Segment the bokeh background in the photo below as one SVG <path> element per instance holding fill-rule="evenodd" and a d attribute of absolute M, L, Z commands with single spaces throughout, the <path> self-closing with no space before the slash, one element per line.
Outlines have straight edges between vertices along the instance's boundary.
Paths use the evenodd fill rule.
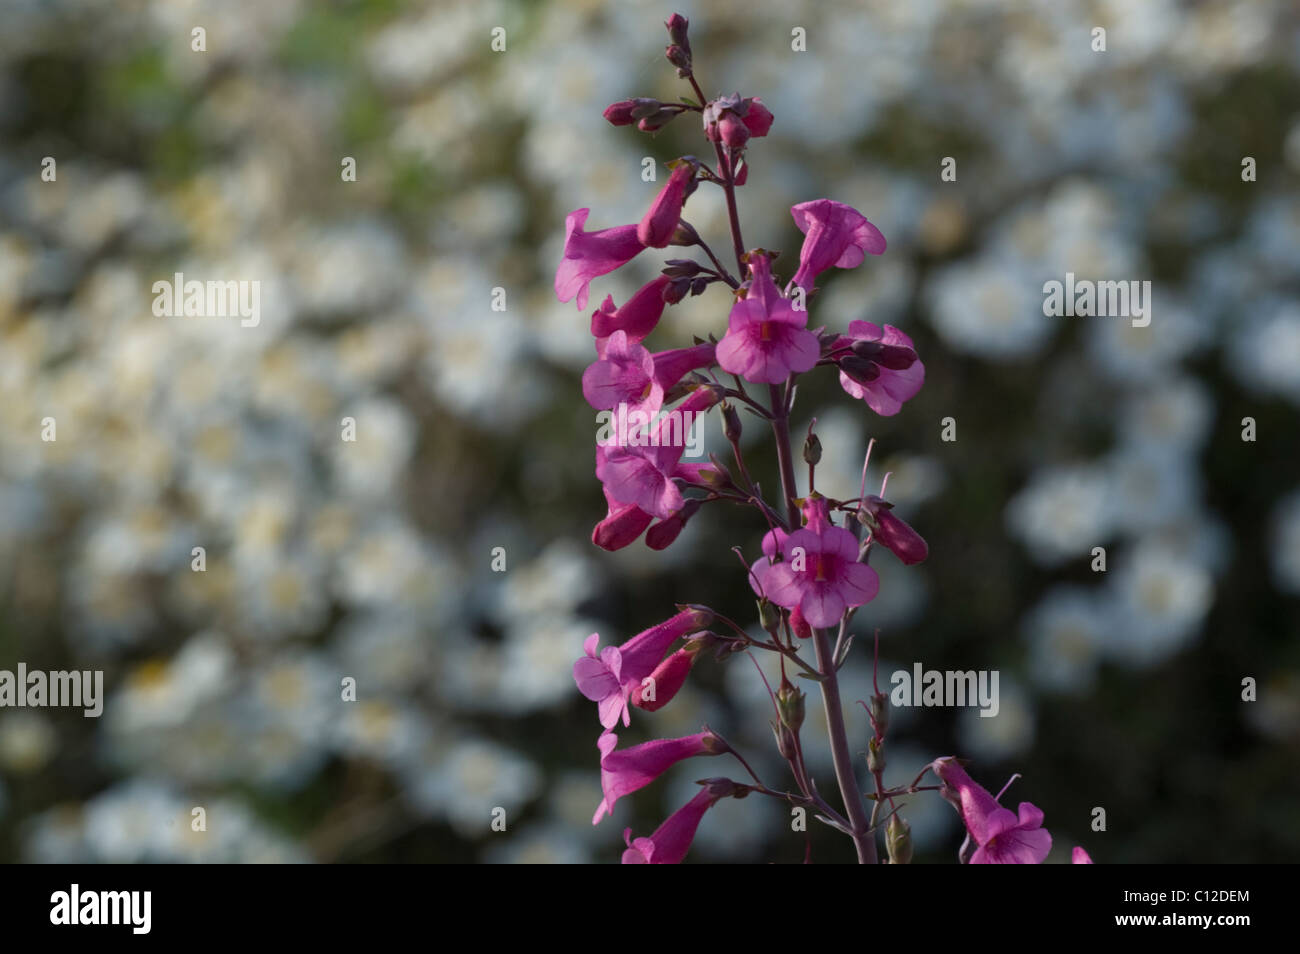
<path fill-rule="evenodd" d="M 999 669 L 1002 711 L 895 710 L 887 777 L 902 784 L 935 755 L 963 754 L 977 780 L 1043 807 L 1059 861 L 1082 843 L 1099 863 L 1299 860 L 1300 634 L 1300 9 L 1286 0 L 1179 2 L 714 2 L 254 2 L 250 0 L 6 0 L 0 59 L 0 668 L 103 669 L 108 699 L 101 720 L 63 709 L 0 709 L 0 860 L 617 861 L 624 824 L 646 834 L 723 761 L 688 766 L 626 801 L 597 829 L 596 719 L 569 675 L 589 631 L 617 643 L 692 600 L 749 620 L 753 603 L 729 546 L 755 554 L 761 526 L 741 512 L 703 513 L 669 551 L 602 552 L 588 538 L 605 505 L 591 467 L 595 422 L 578 382 L 593 354 L 585 316 L 550 291 L 567 211 L 590 206 L 592 228 L 637 221 L 658 185 L 641 181 L 641 159 L 707 152 L 689 118 L 652 137 L 601 120 L 609 101 L 686 93 L 662 58 L 665 16 L 686 13 L 705 91 L 760 95 L 777 117 L 770 137 L 755 141 L 740 210 L 748 244 L 798 253 L 789 205 L 824 195 L 857 206 L 888 236 L 887 254 L 827 277 L 811 323 L 839 328 L 860 317 L 905 328 L 928 366 L 927 386 L 897 417 L 880 420 L 827 379 L 802 389 L 793 428 L 819 418 L 822 490 L 854 496 L 866 441 L 878 439 L 873 484 L 889 469 L 897 510 L 929 539 L 932 559 L 912 569 L 880 554 L 881 595 L 858 616 L 857 631 L 881 627 L 882 668 Z M 763 690 L 751 663 L 703 663 L 671 706 L 636 720 L 625 741 L 719 728 L 778 786 Z M 802 861 L 803 843 L 779 808 L 756 798 L 720 804 L 702 824 L 690 861 Z M 1154 321 L 1043 317 L 1041 283 L 1065 275 L 1154 282 Z M 153 316 L 151 284 L 179 270 L 192 277 L 262 282 L 262 322 Z M 907 806 L 920 860 L 952 862 L 960 839 L 955 813 L 932 794 Z M 717 291 L 672 309 L 651 342 L 663 349 L 725 327 L 726 299 Z M 716 190 L 699 189 L 687 216 L 723 250 L 725 219 Z M 834 790 L 814 694 L 805 736 L 824 792 Z M 648 256 L 592 290 L 621 300 L 654 270 Z M 844 673 L 849 701 L 869 692 L 870 658 L 862 639 Z M 815 832 L 814 860 L 849 860 L 848 842 Z M 760 471 L 773 465 L 754 422 L 745 434 Z M 851 706 L 851 744 L 865 746 L 866 718 Z M 358 702 L 340 701 L 341 677 L 358 679 Z M 189 830 L 194 805 L 207 808 L 208 832 Z M 1107 547 L 1108 571 L 1090 571 L 1092 547 Z M 957 159 L 957 182 L 940 182 L 942 157 Z M 357 420 L 357 443 L 339 440 L 343 416 Z M 191 572 L 191 547 L 206 547 L 207 571 Z M 1242 678 L 1258 680 L 1258 702 L 1241 701 Z M 1094 806 L 1107 809 L 1107 831 L 1088 829 Z M 507 809 L 507 832 L 488 829 L 495 806 Z M 43 156 L 57 158 L 57 181 L 40 180 Z M 357 159 L 357 182 L 341 181 L 342 157 Z M 57 442 L 39 439 L 44 416 L 57 419 Z M 945 416 L 957 419 L 957 441 L 939 439 Z M 1107 29 L 1107 52 L 1092 51 L 1093 27 Z M 505 547 L 507 571 L 492 572 L 492 548 Z M 193 27 L 205 28 L 207 52 L 191 51 Z"/>

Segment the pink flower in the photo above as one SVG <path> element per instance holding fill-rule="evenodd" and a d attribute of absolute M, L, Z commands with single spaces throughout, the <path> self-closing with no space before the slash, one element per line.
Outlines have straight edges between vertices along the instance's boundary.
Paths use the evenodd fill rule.
<path fill-rule="evenodd" d="M 615 308 L 612 296 L 607 296 L 599 309 L 592 314 L 591 333 L 597 339 L 607 338 L 620 329 L 626 333 L 629 341 L 638 342 L 647 337 L 657 325 L 665 307 L 664 290 L 671 280 L 668 276 L 660 275 L 640 288 L 622 307 Z"/>
<path fill-rule="evenodd" d="M 1086 850 L 1080 846 L 1075 846 L 1072 851 L 1072 864 L 1092 864 L 1094 863 Z"/>
<path fill-rule="evenodd" d="M 615 270 L 628 262 L 643 250 L 643 244 L 636 238 L 637 227 L 632 225 L 620 226 L 589 233 L 583 231 L 590 210 L 583 207 L 566 216 L 566 237 L 563 258 L 557 270 L 554 288 L 559 301 L 566 302 L 575 298 L 579 311 L 587 306 L 589 285 L 593 279 Z"/>
<path fill-rule="evenodd" d="M 872 530 L 872 540 L 890 549 L 906 566 L 923 562 L 928 556 L 928 546 L 923 538 L 908 524 L 893 514 L 891 504 L 876 495 L 870 495 L 862 501 L 862 510 L 866 515 Z"/>
<path fill-rule="evenodd" d="M 830 524 L 826 498 L 811 494 L 804 506 L 806 526 L 788 535 L 782 547 L 784 561 L 769 568 L 764 580 L 768 599 L 780 606 L 799 610 L 811 627 L 822 628 L 836 624 L 847 609 L 862 605 L 875 597 L 879 584 L 877 573 L 858 561 L 859 544 L 853 533 Z"/>
<path fill-rule="evenodd" d="M 756 383 L 781 384 L 791 373 L 809 371 L 821 357 L 818 337 L 806 329 L 808 315 L 806 310 L 796 310 L 788 299 L 781 297 L 770 275 L 770 261 L 767 255 L 753 254 L 749 264 L 752 277 L 746 297 L 734 304 L 730 312 L 728 332 L 717 346 L 717 361 L 724 370 Z"/>
<path fill-rule="evenodd" d="M 877 256 L 885 251 L 886 241 L 878 229 L 852 207 L 829 199 L 819 199 L 792 206 L 791 213 L 797 226 L 806 236 L 800 252 L 800 266 L 793 279 L 793 283 L 808 291 L 812 290 L 818 275 L 829 267 L 852 268 L 862 263 L 866 252 Z"/>
<path fill-rule="evenodd" d="M 898 413 L 903 403 L 916 395 L 924 383 L 925 373 L 924 365 L 917 357 L 910 337 L 889 324 L 882 328 L 867 321 L 854 321 L 849 324 L 849 335 L 838 338 L 833 347 L 840 365 L 840 382 L 845 391 L 854 397 L 863 400 L 881 416 L 892 416 Z"/>
<path fill-rule="evenodd" d="M 634 504 L 645 512 L 664 519 L 670 518 L 681 509 L 685 501 L 677 482 L 678 477 L 684 477 L 679 467 L 686 437 L 684 432 L 697 414 L 707 410 L 718 401 L 717 389 L 700 386 L 670 412 L 675 418 L 665 417 L 650 435 L 641 434 L 625 443 L 611 443 L 597 447 L 596 474 L 604 485 L 609 498 L 621 504 Z"/>
<path fill-rule="evenodd" d="M 629 343 L 626 333 L 620 330 L 615 332 L 606 340 L 602 356 L 585 370 L 582 380 L 583 394 L 590 405 L 597 410 L 613 409 L 621 404 L 652 414 L 662 407 L 664 391 L 655 376 L 655 362 L 650 352 L 639 344 Z"/>
<path fill-rule="evenodd" d="M 633 543 L 650 524 L 654 517 L 632 504 L 621 504 L 614 500 L 610 494 L 608 488 L 603 488 L 608 507 L 608 515 L 593 528 L 592 541 L 595 545 L 611 552 L 621 549 Z"/>
<path fill-rule="evenodd" d="M 655 781 L 661 774 L 679 762 L 691 757 L 720 755 L 727 751 L 723 743 L 709 730 L 680 738 L 655 740 L 616 751 L 618 737 L 612 732 L 603 733 L 597 742 L 602 756 L 600 761 L 603 798 L 592 819 L 592 825 L 598 824 L 606 815 L 610 815 L 618 799 L 641 789 Z"/>
<path fill-rule="evenodd" d="M 688 187 L 694 180 L 695 168 L 690 162 L 681 161 L 673 169 L 669 179 L 663 186 L 636 229 L 636 237 L 641 244 L 647 247 L 663 248 L 669 244 L 679 223 Z"/>
<path fill-rule="evenodd" d="M 631 839 L 631 828 L 625 829 L 624 836 L 628 847 L 622 857 L 622 864 L 679 864 L 686 854 L 705 812 L 721 798 L 730 796 L 737 786 L 724 779 L 713 780 L 688 802 L 670 816 L 651 836 Z"/>
<path fill-rule="evenodd" d="M 643 682 L 633 689 L 629 701 L 634 706 L 649 711 L 656 711 L 670 702 L 684 684 L 699 654 L 698 642 L 683 647 L 665 658 L 655 669 Z"/>
<path fill-rule="evenodd" d="M 943 783 L 942 795 L 958 809 L 971 838 L 978 846 L 970 858 L 970 864 L 1040 864 L 1050 851 L 1052 841 L 1050 834 L 1042 828 L 1043 812 L 1028 801 L 1020 803 L 1017 814 L 999 805 L 996 799 L 985 789 L 973 782 L 954 757 L 936 759 L 930 766 Z"/>
<path fill-rule="evenodd" d="M 612 728 L 621 717 L 625 726 L 630 724 L 628 701 L 631 692 L 653 673 L 672 642 L 681 637 L 705 628 L 712 621 L 712 613 L 699 608 L 690 608 L 681 611 L 669 619 L 631 638 L 620 646 L 609 646 L 597 653 L 599 634 L 593 633 L 584 642 L 584 656 L 574 663 L 573 673 L 580 692 L 588 699 L 597 702 L 600 722 L 605 729 Z"/>

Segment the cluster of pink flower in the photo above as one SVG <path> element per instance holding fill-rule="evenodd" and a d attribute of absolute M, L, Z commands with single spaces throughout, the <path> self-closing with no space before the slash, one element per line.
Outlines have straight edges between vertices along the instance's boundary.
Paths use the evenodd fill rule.
<path fill-rule="evenodd" d="M 683 759 L 731 753 L 750 772 L 752 784 L 713 777 L 650 837 L 626 838 L 625 864 L 681 862 L 706 811 L 721 798 L 760 793 L 806 808 L 853 839 L 860 862 L 876 861 L 875 832 L 884 822 L 890 861 L 905 862 L 912 856 L 907 825 L 886 803 L 919 787 L 888 791 L 882 781 L 887 699 L 877 691 L 870 710 L 875 733 L 867 761 L 877 782 L 874 796 L 863 796 L 850 763 L 836 675 L 852 640 L 846 630 L 857 608 L 875 598 L 880 580 L 866 561 L 876 542 L 910 565 L 926 559 L 927 543 L 877 494 L 840 502 L 821 495 L 813 487 L 821 446 L 811 427 L 803 445 L 809 491 L 797 492 L 789 430 L 796 378 L 820 365 L 835 366 L 843 389 L 882 416 L 893 415 L 921 389 L 925 372 L 909 337 L 894 327 L 853 320 L 843 334 L 808 328 L 808 307 L 820 275 L 832 267 L 850 269 L 886 249 L 885 237 L 859 211 L 829 198 L 800 203 L 790 211 L 804 237 L 795 275 L 782 287 L 771 272 L 776 253 L 744 247 L 735 192 L 748 179 L 748 142 L 768 135 L 774 117 L 758 97 L 725 96 L 708 101 L 696 80 L 685 18 L 675 15 L 666 22 L 671 41 L 665 54 L 697 97 L 672 104 L 644 97 L 615 103 L 604 112 L 609 122 L 654 132 L 686 112 L 698 114 L 716 159 L 714 166 L 688 155 L 669 163 L 671 173 L 640 222 L 587 233 L 585 207 L 567 216 L 564 253 L 555 278 L 556 296 L 586 309 L 590 282 L 623 266 L 647 248 L 698 247 L 709 262 L 674 258 L 620 307 L 608 295 L 591 316 L 597 359 L 583 374 L 583 394 L 597 411 L 631 410 L 644 422 L 621 440 L 597 444 L 596 467 L 609 512 L 595 527 L 592 542 L 610 551 L 630 545 L 642 535 L 653 549 L 667 548 L 704 504 L 726 500 L 754 507 L 770 529 L 762 538 L 762 556 L 747 569 L 766 639 L 755 638 L 724 615 L 703 606 L 679 606 L 676 615 L 617 646 L 600 647 L 597 633 L 588 638 L 573 671 L 580 692 L 597 704 L 602 733 L 598 740 L 604 797 L 592 821 L 599 822 L 622 796 L 641 789 Z M 629 725 L 631 706 L 653 711 L 673 699 L 702 651 L 711 650 L 719 657 L 756 648 L 779 653 L 783 680 L 772 697 L 777 747 L 789 764 L 799 792 L 780 792 L 765 786 L 736 751 L 714 730 L 617 749 L 616 725 Z M 935 787 L 958 808 L 976 845 L 970 862 L 1041 863 L 1051 844 L 1039 810 L 1025 802 L 1015 816 L 969 778 L 954 759 L 944 758 L 930 765 L 942 784 Z M 652 352 L 644 345 L 668 307 L 721 282 L 733 295 L 726 334 L 680 349 Z M 821 799 L 804 763 L 799 731 L 804 715 L 803 695 L 786 677 L 786 666 L 801 670 L 821 685 L 844 816 Z M 735 459 L 734 471 L 715 456 L 707 463 L 684 462 L 682 440 L 672 440 L 662 413 L 670 405 L 688 421 L 718 405 Z M 701 182 L 719 186 L 726 197 L 738 274 L 733 275 L 683 215 L 684 205 Z M 772 427 L 780 472 L 780 506 L 770 504 L 743 459 L 739 406 Z M 800 657 L 801 640 L 813 643 L 816 667 Z M 766 386 L 766 394 L 752 394 L 745 384 Z M 854 518 L 837 527 L 836 513 Z M 829 629 L 840 627 L 833 649 Z"/>

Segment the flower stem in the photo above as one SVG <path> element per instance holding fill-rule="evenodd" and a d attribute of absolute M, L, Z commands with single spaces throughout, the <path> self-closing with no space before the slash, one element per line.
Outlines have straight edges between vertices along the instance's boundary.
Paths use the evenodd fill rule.
<path fill-rule="evenodd" d="M 869 821 L 866 815 L 861 792 L 852 765 L 851 755 L 849 751 L 836 672 L 826 631 L 820 627 L 813 630 L 817 662 L 823 678 L 820 682 L 831 745 L 835 772 L 851 827 L 851 833 L 857 852 L 859 864 L 874 864 L 878 861 L 874 835 L 869 830 Z"/>

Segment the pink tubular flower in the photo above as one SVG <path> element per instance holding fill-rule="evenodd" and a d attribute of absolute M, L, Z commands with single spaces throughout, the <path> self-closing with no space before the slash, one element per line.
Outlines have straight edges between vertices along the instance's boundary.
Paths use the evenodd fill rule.
<path fill-rule="evenodd" d="M 616 331 L 606 341 L 601 357 L 584 371 L 582 382 L 584 396 L 592 407 L 598 410 L 612 409 L 626 403 L 630 409 L 643 410 L 653 415 L 662 405 L 664 390 L 656 379 L 654 358 L 649 351 L 639 344 L 629 342 L 624 331 Z"/>
<path fill-rule="evenodd" d="M 1072 864 L 1092 864 L 1094 863 L 1086 850 L 1080 846 L 1075 846 L 1072 851 Z"/>
<path fill-rule="evenodd" d="M 928 556 L 928 546 L 923 538 L 908 524 L 893 514 L 892 505 L 876 495 L 870 495 L 862 501 L 862 510 L 866 515 L 872 530 L 872 539 L 889 549 L 906 565 L 913 565 L 924 561 Z"/>
<path fill-rule="evenodd" d="M 592 819 L 592 825 L 598 824 L 606 815 L 610 815 L 617 800 L 652 783 L 664 772 L 679 762 L 691 757 L 720 755 L 727 751 L 725 745 L 710 730 L 679 738 L 654 740 L 616 752 L 618 737 L 612 732 L 606 732 L 597 740 L 601 755 L 601 779 L 603 798 Z"/>
<path fill-rule="evenodd" d="M 688 428 L 696 414 L 706 411 L 719 400 L 718 391 L 711 387 L 699 387 L 668 413 L 677 417 L 665 416 L 650 435 L 642 435 L 634 442 L 612 443 L 597 447 L 596 474 L 604 485 L 609 498 L 621 504 L 635 504 L 641 510 L 667 520 L 681 509 L 685 500 L 675 479 L 685 476 L 680 470 L 680 461 Z"/>
<path fill-rule="evenodd" d="M 732 793 L 723 790 L 723 786 L 707 785 L 688 802 L 670 816 L 651 836 L 631 839 L 631 828 L 625 829 L 624 836 L 628 847 L 622 857 L 622 864 L 679 864 L 686 854 L 705 812 L 722 797 L 726 797 Z"/>
<path fill-rule="evenodd" d="M 652 522 L 653 516 L 630 504 L 621 504 L 613 499 L 606 487 L 604 489 L 608 510 L 607 516 L 593 527 L 592 542 L 597 546 L 611 552 L 619 550 L 635 542 Z"/>
<path fill-rule="evenodd" d="M 768 599 L 781 606 L 792 609 L 798 608 L 809 626 L 819 628 L 828 627 L 838 622 L 848 608 L 859 606 L 873 599 L 878 591 L 879 581 L 875 570 L 857 561 L 859 544 L 853 533 L 830 524 L 826 498 L 813 494 L 806 500 L 804 508 L 806 525 L 788 536 L 782 548 L 784 560 L 770 568 L 764 579 Z"/>
<path fill-rule="evenodd" d="M 841 354 L 840 382 L 845 391 L 854 397 L 863 400 L 877 413 L 883 416 L 892 416 L 898 413 L 903 403 L 916 395 L 924 383 L 925 373 L 924 364 L 917 358 L 911 338 L 893 326 L 881 327 L 867 321 L 854 321 L 849 324 L 849 335 L 836 340 L 833 351 L 850 350 Z"/>
<path fill-rule="evenodd" d="M 684 684 L 699 654 L 699 644 L 687 645 L 666 657 L 645 680 L 631 691 L 630 701 L 633 706 L 649 711 L 656 711 L 670 702 Z"/>
<path fill-rule="evenodd" d="M 970 864 L 1040 864 L 1050 851 L 1052 841 L 1050 834 L 1042 828 L 1043 812 L 1028 801 L 1020 803 L 1017 814 L 1001 806 L 988 791 L 974 782 L 953 757 L 943 757 L 932 763 L 931 768 L 943 783 L 942 795 L 958 809 L 971 838 L 978 846 L 970 858 Z"/>
<path fill-rule="evenodd" d="M 681 611 L 669 619 L 631 638 L 620 646 L 609 646 L 597 653 L 600 635 L 593 633 L 584 642 L 584 656 L 574 663 L 573 673 L 580 692 L 588 699 L 597 702 L 601 725 L 607 729 L 612 728 L 621 717 L 625 726 L 630 724 L 628 701 L 630 694 L 656 669 L 672 642 L 681 637 L 705 628 L 712 621 L 712 613 L 699 608 L 690 608 Z"/>
<path fill-rule="evenodd" d="M 792 281 L 806 291 L 811 291 L 818 275 L 829 267 L 852 268 L 862 263 L 866 252 L 877 256 L 885 251 L 887 241 L 878 229 L 856 210 L 849 206 L 829 199 L 821 199 L 797 204 L 790 209 L 797 227 L 806 235 L 800 253 L 800 266 Z"/>
<path fill-rule="evenodd" d="M 644 246 L 637 238 L 637 227 L 632 225 L 614 227 L 589 233 L 583 230 L 590 210 L 583 207 L 566 216 L 566 237 L 563 258 L 557 270 L 554 286 L 558 301 L 565 302 L 575 298 L 578 310 L 586 309 L 590 282 L 595 278 L 613 271 L 625 264 L 642 251 Z"/>
<path fill-rule="evenodd" d="M 775 384 L 783 382 L 791 373 L 809 371 L 821 357 L 818 337 L 806 329 L 808 315 L 806 310 L 796 310 L 788 299 L 781 297 L 770 275 L 770 261 L 767 255 L 753 254 L 749 263 L 752 276 L 747 296 L 733 305 L 729 318 L 728 332 L 717 345 L 717 361 L 725 371 L 738 375 L 751 382 Z"/>
<path fill-rule="evenodd" d="M 661 274 L 634 293 L 622 307 L 616 307 L 611 296 L 607 296 L 597 311 L 592 314 L 591 333 L 597 340 L 607 338 L 620 329 L 625 332 L 629 341 L 638 342 L 647 337 L 657 325 L 667 304 L 663 296 L 665 288 L 672 280 Z"/>
<path fill-rule="evenodd" d="M 641 244 L 647 247 L 664 248 L 669 244 L 679 223 L 687 188 L 694 179 L 695 168 L 690 162 L 682 161 L 674 167 L 668 180 L 663 186 L 636 229 L 636 237 Z"/>
<path fill-rule="evenodd" d="M 922 364 L 908 337 L 892 325 L 872 325 L 870 321 L 849 321 L 849 335 L 837 339 L 831 351 L 840 353 L 840 386 L 884 418 L 896 415 L 904 402 L 914 397 L 926 381 L 926 365 Z"/>

